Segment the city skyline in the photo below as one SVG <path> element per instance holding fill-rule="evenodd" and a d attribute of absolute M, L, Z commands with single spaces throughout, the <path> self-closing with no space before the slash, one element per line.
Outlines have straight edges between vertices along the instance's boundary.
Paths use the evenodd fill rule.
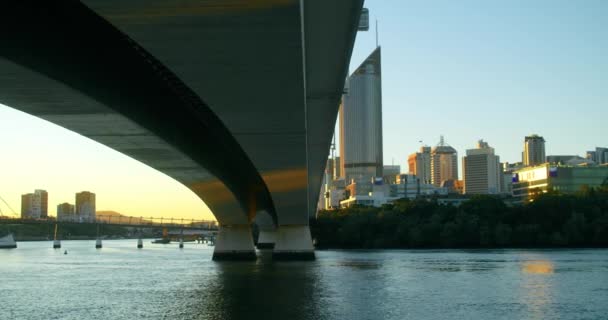
<path fill-rule="evenodd" d="M 546 138 L 546 155 L 567 154 L 584 155 L 586 151 L 606 145 L 603 134 L 603 123 L 608 115 L 608 110 L 601 105 L 608 97 L 603 87 L 607 81 L 608 67 L 603 57 L 608 56 L 608 40 L 601 36 L 608 23 L 602 20 L 608 5 L 600 1 L 590 2 L 584 7 L 564 1 L 515 2 L 502 4 L 468 1 L 469 6 L 441 0 L 441 5 L 393 1 L 366 1 L 371 21 L 379 19 L 379 43 L 383 49 L 383 112 L 384 164 L 396 163 L 406 172 L 408 155 L 419 150 L 420 142 L 434 147 L 442 133 L 461 156 L 472 143 L 480 139 L 491 141 L 502 161 L 520 162 L 524 136 L 536 133 Z M 16 209 L 22 193 L 39 188 L 49 190 L 49 204 L 71 201 L 72 190 L 93 190 L 102 195 L 98 204 L 100 210 L 110 209 L 127 214 L 167 214 L 211 218 L 211 213 L 194 194 L 182 185 L 136 161 L 78 135 L 14 110 L 0 107 L 0 137 L 3 143 L 0 195 Z M 375 31 L 358 32 L 350 70 L 354 70 L 375 47 Z"/>
<path fill-rule="evenodd" d="M 407 157 L 423 145 L 436 146 L 440 135 L 461 154 L 479 139 L 490 141 L 503 162 L 520 162 L 525 135 L 538 134 L 546 139 L 546 155 L 574 154 L 584 156 L 585 152 L 607 144 L 602 123 L 608 116 L 608 109 L 604 105 L 608 95 L 603 87 L 608 81 L 608 40 L 601 31 L 608 29 L 608 22 L 603 18 L 608 11 L 608 2 L 590 1 L 584 6 L 565 1 L 515 1 L 507 3 L 476 1 L 455 2 L 438 1 L 432 3 L 375 0 L 364 2 L 369 9 L 371 25 L 378 19 L 379 44 L 383 52 L 383 92 L 384 164 L 398 164 L 407 169 Z M 373 26 L 369 32 L 359 32 L 351 61 L 351 71 L 377 46 Z"/>

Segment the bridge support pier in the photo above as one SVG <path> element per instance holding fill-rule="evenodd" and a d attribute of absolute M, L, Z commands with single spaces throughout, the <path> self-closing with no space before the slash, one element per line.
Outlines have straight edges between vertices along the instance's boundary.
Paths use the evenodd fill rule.
<path fill-rule="evenodd" d="M 221 225 L 215 243 L 215 247 L 212 259 L 216 261 L 229 260 L 256 260 L 257 256 L 254 248 L 250 225 Z"/>
<path fill-rule="evenodd" d="M 101 249 L 102 247 L 102 241 L 99 237 L 98 239 L 97 237 L 95 247 L 97 249 Z"/>
<path fill-rule="evenodd" d="M 315 258 L 314 248 L 312 244 L 312 240 L 309 225 L 284 225 L 278 227 L 276 234 L 276 240 L 273 255 L 273 260 L 314 260 Z"/>
<path fill-rule="evenodd" d="M 137 244 L 137 248 L 140 249 L 144 248 L 143 247 L 143 242 L 142 238 L 138 238 Z"/>
<path fill-rule="evenodd" d="M 276 230 L 260 230 L 258 238 L 257 247 L 257 249 L 272 249 L 275 247 L 277 232 Z"/>
<path fill-rule="evenodd" d="M 61 248 L 61 244 L 60 240 L 54 240 L 53 243 L 53 247 L 54 249 L 58 249 Z"/>

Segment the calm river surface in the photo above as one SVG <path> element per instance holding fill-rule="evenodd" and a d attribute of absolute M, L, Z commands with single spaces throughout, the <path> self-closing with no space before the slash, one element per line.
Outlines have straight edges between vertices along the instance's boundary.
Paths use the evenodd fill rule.
<path fill-rule="evenodd" d="M 63 241 L 61 250 L 51 250 L 52 242 L 21 242 L 16 250 L 0 250 L 0 319 L 285 319 L 290 320 L 307 319 L 608 319 L 608 250 L 487 250 L 319 251 L 315 262 L 273 262 L 264 257 L 257 262 L 211 262 L 212 246 L 186 243 L 184 250 L 177 249 L 177 244 L 155 245 L 146 240 L 142 250 L 136 250 L 136 240 L 104 241 L 104 249 L 94 250 L 94 241 Z"/>

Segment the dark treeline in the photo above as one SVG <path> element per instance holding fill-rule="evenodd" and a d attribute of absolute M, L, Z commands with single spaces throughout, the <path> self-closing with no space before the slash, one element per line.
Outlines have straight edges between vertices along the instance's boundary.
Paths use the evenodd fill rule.
<path fill-rule="evenodd" d="M 316 219 L 311 220 L 311 231 L 318 248 L 467 248 L 510 247 L 608 247 L 608 188 L 604 187 L 596 189 L 586 189 L 575 195 L 548 193 L 537 196 L 533 202 L 520 206 L 506 206 L 502 200 L 491 196 L 476 196 L 459 207 L 440 205 L 431 200 L 400 200 L 380 208 L 368 207 L 355 207 L 331 211 L 321 211 Z"/>

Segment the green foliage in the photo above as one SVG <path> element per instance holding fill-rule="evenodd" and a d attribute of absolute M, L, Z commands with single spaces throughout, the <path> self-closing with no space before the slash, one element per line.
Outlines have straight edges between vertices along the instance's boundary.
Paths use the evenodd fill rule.
<path fill-rule="evenodd" d="M 507 247 L 517 247 L 608 246 L 608 186 L 599 188 L 586 188 L 574 195 L 568 195 L 552 192 L 537 195 L 533 202 L 525 205 L 509 207 L 500 199 L 490 196 L 477 196 L 465 202 L 459 207 L 440 205 L 435 201 L 402 199 L 379 208 L 361 206 L 331 211 L 320 211 L 316 219 L 311 220 L 311 231 L 319 248 L 421 248 L 440 247 L 444 248 Z"/>

